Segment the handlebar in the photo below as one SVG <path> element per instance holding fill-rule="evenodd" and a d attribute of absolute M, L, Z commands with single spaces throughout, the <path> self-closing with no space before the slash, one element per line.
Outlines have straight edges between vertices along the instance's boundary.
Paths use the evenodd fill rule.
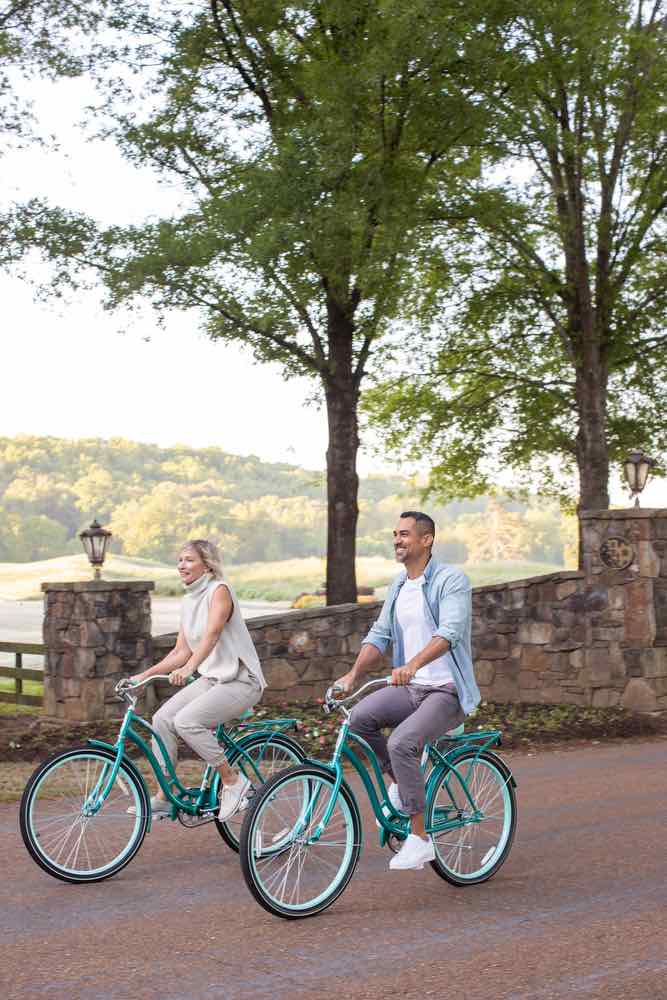
<path fill-rule="evenodd" d="M 326 692 L 323 704 L 323 711 L 328 714 L 334 709 L 340 708 L 344 708 L 345 704 L 360 696 L 363 692 L 372 687 L 385 685 L 389 685 L 392 680 L 391 675 L 386 677 L 373 679 L 367 682 L 360 688 L 341 699 L 336 699 L 334 695 L 336 691 L 342 691 L 335 684 L 328 688 Z"/>
<path fill-rule="evenodd" d="M 169 674 L 155 674 L 138 682 L 134 682 L 128 677 L 121 678 L 114 687 L 114 691 L 121 699 L 136 705 L 136 696 L 131 692 L 137 692 L 147 684 L 159 680 L 169 680 Z"/>

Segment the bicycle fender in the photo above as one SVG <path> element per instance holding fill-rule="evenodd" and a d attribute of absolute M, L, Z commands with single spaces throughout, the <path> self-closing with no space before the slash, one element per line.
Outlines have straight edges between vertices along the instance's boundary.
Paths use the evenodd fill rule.
<path fill-rule="evenodd" d="M 311 765 L 319 769 L 327 772 L 331 777 L 336 778 L 336 768 L 330 764 L 315 758 L 306 757 L 301 766 L 306 765 Z M 356 797 L 348 782 L 343 778 L 341 782 L 341 787 L 345 786 L 346 790 L 351 794 L 356 803 Z"/>
<path fill-rule="evenodd" d="M 455 758 L 450 758 L 444 763 L 433 768 L 428 778 L 426 785 L 426 795 L 427 801 L 432 790 L 440 781 L 444 773 L 455 768 L 457 762 L 461 755 L 457 755 Z M 512 771 L 504 759 L 495 754 L 491 751 L 485 751 L 486 755 L 494 758 L 494 763 L 505 776 L 507 781 L 516 789 L 517 783 Z"/>
<path fill-rule="evenodd" d="M 122 758 L 123 765 L 127 767 L 144 788 L 147 798 L 150 799 L 150 794 L 143 777 L 138 769 L 131 759 L 125 753 Z M 115 746 L 104 741 L 93 739 L 89 739 L 86 741 L 89 746 L 99 749 L 103 749 L 115 755 L 117 752 Z M 145 832 L 150 832 L 152 821 L 152 811 L 149 811 L 148 824 Z"/>
<path fill-rule="evenodd" d="M 95 739 L 87 739 L 87 744 L 94 747 L 107 750 L 115 754 L 117 753 L 116 749 L 114 745 L 107 742 Z"/>

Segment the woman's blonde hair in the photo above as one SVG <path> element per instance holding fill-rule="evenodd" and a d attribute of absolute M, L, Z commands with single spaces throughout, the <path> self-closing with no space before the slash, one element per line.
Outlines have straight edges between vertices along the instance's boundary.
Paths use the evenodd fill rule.
<path fill-rule="evenodd" d="M 182 546 L 180 551 L 190 548 L 197 552 L 202 560 L 216 579 L 222 579 L 223 575 L 222 556 L 217 546 L 211 541 L 204 539 L 193 539 L 185 542 Z"/>

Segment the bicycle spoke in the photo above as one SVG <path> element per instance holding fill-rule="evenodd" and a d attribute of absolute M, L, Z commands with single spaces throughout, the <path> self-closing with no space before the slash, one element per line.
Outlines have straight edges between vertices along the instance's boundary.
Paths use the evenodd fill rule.
<path fill-rule="evenodd" d="M 513 832 L 513 801 L 507 786 L 508 778 L 488 759 L 475 755 L 469 760 L 460 760 L 454 765 L 466 785 L 468 794 L 454 773 L 446 772 L 432 799 L 430 815 L 438 822 L 445 816 L 450 821 L 460 815 L 459 825 L 432 834 L 437 857 L 434 866 L 452 880 L 470 881 L 483 879 L 504 857 Z"/>
<path fill-rule="evenodd" d="M 53 874 L 74 881 L 106 876 L 106 870 L 119 868 L 143 838 L 146 825 L 136 780 L 121 767 L 118 777 L 120 786 L 114 785 L 107 798 L 95 812 L 89 812 L 92 796 L 97 797 L 103 790 L 111 773 L 113 759 L 93 751 L 82 750 L 64 754 L 45 768 L 31 786 L 28 800 L 22 806 L 22 833 L 37 860 Z M 128 805 L 134 806 L 135 812 L 131 814 L 127 812 Z"/>
<path fill-rule="evenodd" d="M 278 906 L 285 912 L 309 910 L 335 897 L 339 887 L 349 877 L 358 856 L 360 838 L 355 835 L 355 826 L 347 800 L 342 793 L 338 794 L 329 820 L 319 840 L 314 836 L 331 806 L 331 797 L 334 787 L 334 779 L 294 769 L 295 773 L 276 781 L 258 802 L 253 816 L 248 840 L 250 864 L 253 882 L 272 907 Z"/>

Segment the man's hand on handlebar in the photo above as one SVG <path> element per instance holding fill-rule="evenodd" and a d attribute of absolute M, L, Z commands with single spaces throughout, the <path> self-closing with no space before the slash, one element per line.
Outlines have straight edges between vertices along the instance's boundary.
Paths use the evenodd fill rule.
<path fill-rule="evenodd" d="M 354 688 L 357 680 L 353 670 L 351 670 L 340 678 L 334 682 L 331 690 L 334 695 L 338 694 L 343 695 L 349 695 Z"/>
<path fill-rule="evenodd" d="M 410 667 L 403 665 L 403 666 L 395 668 L 392 671 L 390 684 L 396 686 L 401 686 L 409 684 L 416 672 L 416 670 Z"/>

